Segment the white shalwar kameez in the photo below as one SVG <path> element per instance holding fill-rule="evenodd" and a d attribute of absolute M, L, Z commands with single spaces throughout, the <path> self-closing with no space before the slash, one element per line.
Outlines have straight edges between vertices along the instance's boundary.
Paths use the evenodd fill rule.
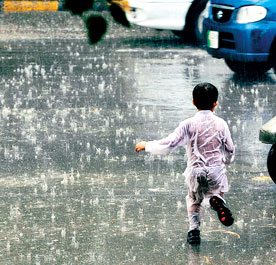
<path fill-rule="evenodd" d="M 188 156 L 187 167 L 184 173 L 188 190 L 188 194 L 186 198 L 187 208 L 190 226 L 188 230 L 199 229 L 200 223 L 200 216 L 203 212 L 201 205 L 204 199 L 208 199 L 213 195 L 219 196 L 228 191 L 228 182 L 226 174 L 226 164 L 230 163 L 234 158 L 235 149 L 227 123 L 221 118 L 213 114 L 213 112 L 208 110 L 204 110 L 196 112 L 195 116 L 182 121 L 179 125 L 168 137 L 160 140 L 147 142 L 145 149 L 146 152 L 159 155 L 166 154 L 181 146 L 186 146 L 187 156 Z"/>

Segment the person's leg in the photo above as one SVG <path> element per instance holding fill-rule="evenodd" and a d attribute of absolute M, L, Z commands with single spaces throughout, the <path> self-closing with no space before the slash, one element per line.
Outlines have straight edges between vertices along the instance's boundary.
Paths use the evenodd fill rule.
<path fill-rule="evenodd" d="M 224 193 L 220 192 L 222 193 L 217 194 L 213 194 L 210 198 L 210 204 L 211 208 L 217 212 L 218 216 L 219 219 L 222 224 L 226 226 L 230 226 L 234 223 L 234 219 L 230 210 L 226 204 L 226 202 L 224 198 Z"/>
<path fill-rule="evenodd" d="M 187 209 L 189 221 L 189 231 L 193 230 L 195 229 L 200 230 L 200 221 L 202 210 L 200 203 L 196 202 L 193 197 L 195 197 L 191 194 L 188 194 L 186 198 Z"/>
<path fill-rule="evenodd" d="M 206 176 L 206 172 L 204 168 L 200 168 L 196 170 L 195 169 L 192 175 L 186 177 L 186 182 L 188 189 L 188 194 L 186 198 L 187 209 L 189 221 L 189 228 L 187 240 L 190 244 L 200 244 L 200 220 L 203 214 L 203 210 L 202 203 L 204 195 L 208 189 L 208 184 Z"/>
<path fill-rule="evenodd" d="M 209 198 L 209 200 L 212 196 L 216 196 L 219 197 L 222 201 L 223 199 L 223 201 L 226 205 L 226 201 L 224 197 L 224 193 L 222 192 L 210 192 L 209 194 L 208 192 L 207 198 Z"/>
<path fill-rule="evenodd" d="M 187 240 L 189 244 L 200 244 L 200 220 L 202 212 L 202 209 L 201 204 L 195 201 L 193 194 L 188 194 L 186 198 L 187 209 L 189 221 L 189 228 L 188 233 Z"/>
<path fill-rule="evenodd" d="M 208 174 L 207 178 L 208 182 L 208 187 L 209 189 L 207 193 L 207 197 L 209 198 L 209 201 L 211 208 L 217 212 L 219 220 L 223 225 L 228 226 L 232 225 L 234 221 L 234 219 L 230 210 L 227 206 L 224 197 L 224 192 L 228 192 L 228 182 L 224 167 L 216 167 L 214 168 L 209 168 L 208 170 Z"/>

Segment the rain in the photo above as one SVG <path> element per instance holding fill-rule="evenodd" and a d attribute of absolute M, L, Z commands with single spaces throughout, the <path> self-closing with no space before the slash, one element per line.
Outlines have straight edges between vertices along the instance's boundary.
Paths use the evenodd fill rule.
<path fill-rule="evenodd" d="M 245 79 L 234 74 L 223 61 L 211 57 L 204 48 L 187 44 L 168 31 L 158 31 L 137 26 L 127 28 L 117 24 L 105 10 L 99 13 L 108 21 L 108 29 L 103 39 L 94 45 L 89 43 L 84 20 L 65 11 L 52 12 L 20 12 L 1 13 L 0 40 L 0 161 L 1 165 L 0 182 L 1 205 L 0 212 L 0 259 L 2 264 L 187 264 L 276 264 L 275 231 L 275 220 L 276 188 L 267 171 L 266 159 L 271 146 L 258 141 L 261 126 L 276 115 L 276 76 L 272 70 L 257 79 Z M 135 153 L 135 144 L 141 140 L 152 140 L 167 136 L 183 120 L 195 114 L 196 110 L 192 103 L 192 88 L 202 81 L 214 83 L 219 89 L 219 103 L 216 114 L 228 122 L 237 150 L 235 160 L 228 168 L 227 174 L 230 184 L 230 192 L 225 196 L 235 218 L 235 224 L 229 228 L 223 227 L 218 220 L 215 212 L 207 209 L 202 221 L 202 243 L 198 246 L 191 246 L 186 242 L 188 226 L 185 198 L 187 191 L 183 174 L 187 159 L 184 148 L 165 156 L 155 156 L 145 153 Z"/>

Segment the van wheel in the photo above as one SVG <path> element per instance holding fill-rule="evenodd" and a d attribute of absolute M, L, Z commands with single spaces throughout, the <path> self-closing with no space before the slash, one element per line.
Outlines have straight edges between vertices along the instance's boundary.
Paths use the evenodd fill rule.
<path fill-rule="evenodd" d="M 225 59 L 225 62 L 230 69 L 234 72 L 241 76 L 253 77 L 257 75 L 257 76 L 261 76 L 262 75 L 270 69 L 270 67 L 268 63 L 264 62 L 242 62 L 229 60 Z"/>
<path fill-rule="evenodd" d="M 272 65 L 275 75 L 276 73 L 276 50 L 275 53 L 272 54 L 274 62 L 273 60 L 272 63 L 274 65 Z"/>
<path fill-rule="evenodd" d="M 267 165 L 268 171 L 270 176 L 274 182 L 275 184 L 276 182 L 276 144 L 273 144 L 271 148 L 268 155 L 267 161 Z"/>
<path fill-rule="evenodd" d="M 190 8 L 186 17 L 185 27 L 184 30 L 180 31 L 173 31 L 173 33 L 182 39 L 186 42 L 198 45 L 202 44 L 206 42 L 205 37 L 205 35 L 203 31 L 203 22 L 205 15 L 206 9 L 206 5 L 208 1 L 209 0 L 194 0 Z"/>

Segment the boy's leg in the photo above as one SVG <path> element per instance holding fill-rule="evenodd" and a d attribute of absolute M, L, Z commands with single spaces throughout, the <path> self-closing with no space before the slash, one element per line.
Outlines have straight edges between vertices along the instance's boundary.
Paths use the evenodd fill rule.
<path fill-rule="evenodd" d="M 218 194 L 213 194 L 210 198 L 210 202 L 211 208 L 217 212 L 218 216 L 219 219 L 222 224 L 226 226 L 230 226 L 234 223 L 234 219 L 230 210 L 226 204 L 226 202 L 224 199 L 224 195 L 222 192 Z"/>
<path fill-rule="evenodd" d="M 193 199 L 193 195 L 192 194 L 188 194 L 186 198 L 187 209 L 188 213 L 189 223 L 189 229 L 187 239 L 188 243 L 193 244 L 199 244 L 200 242 L 200 221 L 201 215 L 203 211 L 200 203 L 198 203 Z"/>
<path fill-rule="evenodd" d="M 209 197 L 209 202 L 211 206 L 211 208 L 215 210 L 217 212 L 219 220 L 223 225 L 228 226 L 232 225 L 234 221 L 232 214 L 229 208 L 227 207 L 226 202 L 224 199 L 224 192 L 228 192 L 228 182 L 224 167 L 217 167 L 213 168 L 209 168 L 208 171 L 208 185 L 209 189 L 206 195 Z"/>
<path fill-rule="evenodd" d="M 187 209 L 189 221 L 189 230 L 187 240 L 190 244 L 200 244 L 200 220 L 203 214 L 203 207 L 201 206 L 203 199 L 205 195 L 208 190 L 208 184 L 206 175 L 207 173 L 204 169 L 200 169 L 192 175 L 186 177 L 186 183 L 188 187 L 188 194 L 186 198 Z"/>
<path fill-rule="evenodd" d="M 189 231 L 195 229 L 200 230 L 200 221 L 202 210 L 200 203 L 195 202 L 192 195 L 188 194 L 186 198 L 187 209 L 189 221 Z"/>
<path fill-rule="evenodd" d="M 189 178 L 189 182 L 187 182 L 188 188 L 188 194 L 186 198 L 187 209 L 188 213 L 190 228 L 189 226 L 189 231 L 192 230 L 196 229 L 200 230 L 200 219 L 203 214 L 203 209 L 202 205 L 201 205 L 205 195 L 208 190 L 208 182 L 206 176 L 206 172 L 204 171 L 199 171 L 198 174 L 193 176 Z"/>

